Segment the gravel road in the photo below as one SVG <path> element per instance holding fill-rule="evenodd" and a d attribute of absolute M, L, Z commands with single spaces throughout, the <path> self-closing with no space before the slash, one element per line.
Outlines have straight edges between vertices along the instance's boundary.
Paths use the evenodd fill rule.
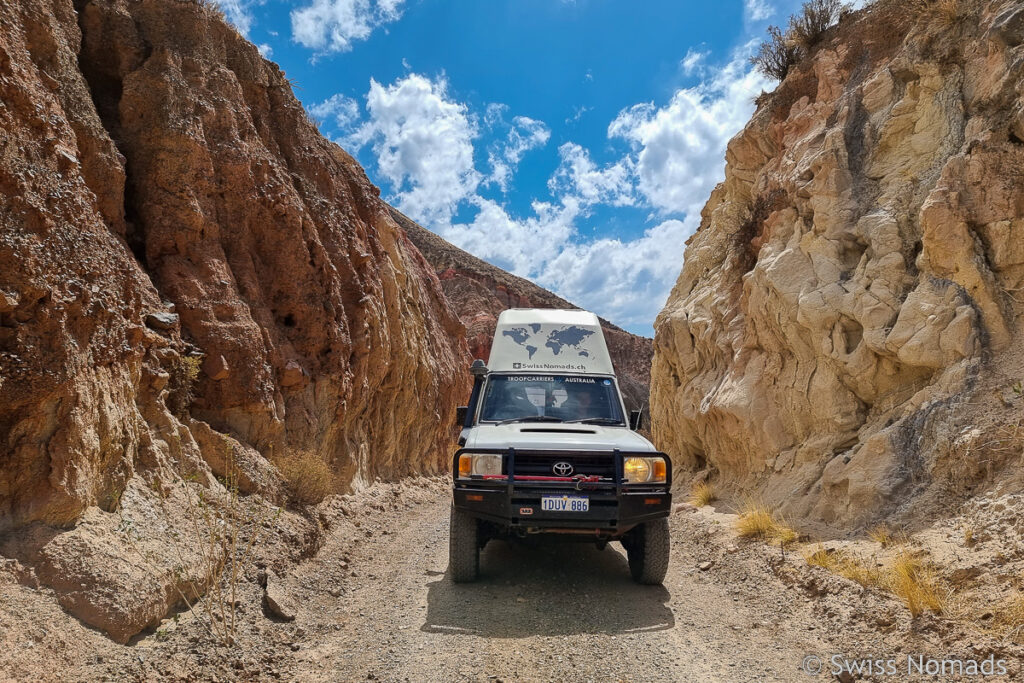
<path fill-rule="evenodd" d="M 463 681 L 468 680 L 677 680 L 740 681 L 791 680 L 803 675 L 797 670 L 805 653 L 825 651 L 815 634 L 810 607 L 781 586 L 765 585 L 775 579 L 765 568 L 745 576 L 732 569 L 729 582 L 718 581 L 713 566 L 702 572 L 704 552 L 684 513 L 673 516 L 673 558 L 664 587 L 638 586 L 631 581 L 624 552 L 617 543 L 600 552 L 589 544 L 526 545 L 492 541 L 481 554 L 481 578 L 476 584 L 453 584 L 447 576 L 448 498 L 444 495 L 379 523 L 378 528 L 391 526 L 388 534 L 376 533 L 347 553 L 346 591 L 337 599 L 321 591 L 301 609 L 340 625 L 297 654 L 290 673 L 303 680 Z M 326 546 L 295 578 L 307 584 L 331 573 L 337 560 Z"/>

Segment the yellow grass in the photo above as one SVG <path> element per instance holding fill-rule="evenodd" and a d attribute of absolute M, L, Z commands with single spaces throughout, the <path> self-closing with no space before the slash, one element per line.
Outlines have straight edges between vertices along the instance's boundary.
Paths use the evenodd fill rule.
<path fill-rule="evenodd" d="M 808 565 L 821 567 L 830 571 L 835 571 L 841 557 L 841 553 L 829 550 L 819 543 L 814 549 L 803 553 L 803 556 Z"/>
<path fill-rule="evenodd" d="M 774 516 L 767 506 L 762 503 L 751 500 L 745 503 L 744 507 L 735 523 L 735 529 L 740 537 L 764 540 L 770 542 L 777 542 L 784 545 L 798 540 L 798 534 L 781 519 Z"/>
<path fill-rule="evenodd" d="M 912 616 L 916 617 L 926 609 L 940 614 L 945 610 L 946 595 L 941 588 L 933 570 L 925 566 L 920 559 L 905 551 L 899 553 L 887 569 L 886 579 L 889 589 L 904 601 Z"/>
<path fill-rule="evenodd" d="M 846 556 L 839 567 L 838 573 L 842 576 L 859 584 L 863 587 L 872 587 L 879 586 L 882 582 L 882 574 L 873 564 L 869 564 L 869 562 L 853 556 Z"/>
<path fill-rule="evenodd" d="M 818 566 L 855 582 L 864 587 L 877 586 L 881 583 L 881 573 L 866 561 L 840 550 L 829 550 L 819 543 L 813 550 L 804 554 L 805 559 L 810 566 Z"/>
<path fill-rule="evenodd" d="M 865 560 L 842 550 L 830 550 L 819 544 L 804 554 L 805 561 L 812 566 L 818 566 L 857 583 L 864 587 L 878 587 L 887 589 L 902 600 L 914 618 L 927 610 L 940 614 L 946 612 L 949 593 L 943 586 L 932 567 L 927 566 L 924 562 L 904 549 L 881 571 L 877 568 L 873 557 Z M 1005 629 L 1024 629 L 1024 596 L 1020 596 L 1019 601 L 1003 609 Z"/>
<path fill-rule="evenodd" d="M 1021 642 L 1021 635 L 1024 630 L 1024 594 L 1019 593 L 995 610 L 994 626 L 1004 637 L 1015 642 Z"/>
<path fill-rule="evenodd" d="M 693 488 L 691 494 L 690 502 L 697 507 L 702 507 L 707 505 L 716 500 L 717 496 L 714 486 L 709 482 L 705 481 L 696 484 Z"/>
<path fill-rule="evenodd" d="M 885 525 L 879 525 L 869 531 L 867 536 L 878 543 L 884 548 L 893 543 L 893 537 L 891 532 Z"/>

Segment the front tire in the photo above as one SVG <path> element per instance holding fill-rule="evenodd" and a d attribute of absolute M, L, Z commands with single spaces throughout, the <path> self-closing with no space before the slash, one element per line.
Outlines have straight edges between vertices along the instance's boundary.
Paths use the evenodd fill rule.
<path fill-rule="evenodd" d="M 449 554 L 449 569 L 452 580 L 456 583 L 463 583 L 475 581 L 479 574 L 479 524 L 477 519 L 464 512 L 452 507 L 450 521 Z"/>
<path fill-rule="evenodd" d="M 668 519 L 662 518 L 638 525 L 629 535 L 628 541 L 625 545 L 632 578 L 638 583 L 648 585 L 661 585 L 667 573 L 670 553 L 670 537 Z"/>

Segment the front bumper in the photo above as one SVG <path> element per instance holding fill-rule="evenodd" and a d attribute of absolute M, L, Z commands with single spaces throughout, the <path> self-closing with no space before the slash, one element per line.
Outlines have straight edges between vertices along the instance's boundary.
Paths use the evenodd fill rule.
<path fill-rule="evenodd" d="M 600 536 L 617 536 L 646 521 L 668 516 L 671 509 L 671 463 L 663 453 L 615 451 L 601 454 L 614 460 L 614 476 L 595 481 L 558 481 L 555 476 L 539 482 L 535 476 L 527 480 L 515 480 L 515 455 L 549 456 L 553 459 L 580 452 L 523 450 L 510 449 L 501 452 L 505 460 L 505 475 L 501 478 L 458 478 L 458 458 L 464 453 L 497 453 L 492 449 L 461 449 L 454 455 L 453 468 L 454 485 L 453 500 L 455 508 L 514 532 L 527 533 L 593 533 Z M 625 458 L 633 456 L 665 456 L 667 471 L 665 484 L 623 484 L 622 465 Z M 541 496 L 586 496 L 589 500 L 589 510 L 585 512 L 554 512 L 541 510 Z"/>

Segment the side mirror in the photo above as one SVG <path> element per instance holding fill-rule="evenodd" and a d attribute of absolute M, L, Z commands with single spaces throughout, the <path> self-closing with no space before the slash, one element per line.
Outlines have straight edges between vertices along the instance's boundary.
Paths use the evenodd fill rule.
<path fill-rule="evenodd" d="M 634 431 L 638 430 L 640 428 L 643 414 L 643 410 L 635 410 L 630 412 L 629 421 L 630 429 Z"/>
<path fill-rule="evenodd" d="M 462 427 L 464 426 L 468 415 L 468 406 L 460 406 L 456 408 L 456 422 L 457 426 Z"/>

